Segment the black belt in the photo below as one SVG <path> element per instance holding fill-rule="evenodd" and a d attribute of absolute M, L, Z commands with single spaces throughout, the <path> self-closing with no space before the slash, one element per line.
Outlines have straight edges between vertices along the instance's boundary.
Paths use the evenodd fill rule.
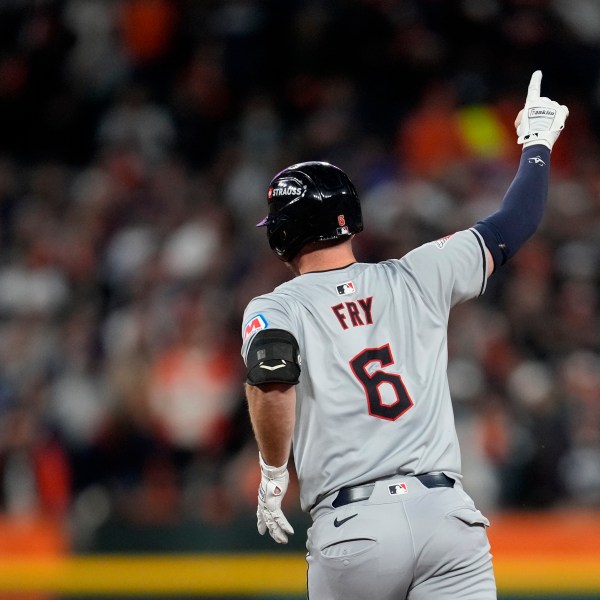
<path fill-rule="evenodd" d="M 376 484 L 374 483 L 351 487 L 341 488 L 332 504 L 333 508 L 337 508 L 352 503 L 369 499 Z M 430 488 L 443 487 L 450 488 L 454 487 L 455 481 L 443 473 L 427 473 L 429 474 L 416 475 L 415 478 L 419 480 L 425 487 Z"/>

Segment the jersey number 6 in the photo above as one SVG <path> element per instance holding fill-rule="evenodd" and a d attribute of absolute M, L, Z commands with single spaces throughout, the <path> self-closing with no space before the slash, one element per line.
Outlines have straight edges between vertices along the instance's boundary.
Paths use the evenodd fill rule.
<path fill-rule="evenodd" d="M 382 368 L 392 365 L 394 361 L 389 344 L 376 348 L 367 348 L 354 357 L 349 363 L 354 374 L 363 386 L 368 402 L 369 414 L 378 418 L 395 421 L 414 405 L 406 389 L 400 375 L 386 372 Z M 390 384 L 396 396 L 396 402 L 384 404 L 380 391 L 380 387 L 385 384 Z M 372 362 L 377 362 L 381 365 L 379 369 L 367 369 Z"/>

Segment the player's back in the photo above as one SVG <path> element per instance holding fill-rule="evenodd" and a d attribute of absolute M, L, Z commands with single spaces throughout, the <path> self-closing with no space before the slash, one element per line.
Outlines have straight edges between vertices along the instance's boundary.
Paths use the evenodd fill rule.
<path fill-rule="evenodd" d="M 403 258 L 375 264 L 355 263 L 343 269 L 304 274 L 280 286 L 272 293 L 255 299 L 249 306 L 247 317 L 264 319 L 264 326 L 289 330 L 298 340 L 302 362 L 302 372 L 297 389 L 296 427 L 294 437 L 294 458 L 301 484 L 301 501 L 305 510 L 313 505 L 317 497 L 345 486 L 357 484 L 396 473 L 422 473 L 442 470 L 455 475 L 460 474 L 460 458 L 446 376 L 447 357 L 446 342 L 448 313 L 451 305 L 462 298 L 452 296 L 456 285 L 439 283 L 438 251 L 425 245 Z M 477 244 L 473 232 L 461 232 L 453 246 L 473 254 Z M 479 271 L 477 293 L 481 290 L 481 275 Z M 445 293 L 435 298 L 439 285 Z"/>

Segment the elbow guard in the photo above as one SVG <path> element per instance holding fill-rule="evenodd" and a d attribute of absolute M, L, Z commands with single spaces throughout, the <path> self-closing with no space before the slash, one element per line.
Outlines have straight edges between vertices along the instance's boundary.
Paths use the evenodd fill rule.
<path fill-rule="evenodd" d="M 269 383 L 282 383 L 292 385 L 298 384 L 301 370 L 299 366 L 301 362 L 298 343 L 293 335 L 286 331 L 278 329 L 267 329 L 258 332 L 252 341 L 247 356 L 247 383 L 254 386 Z"/>

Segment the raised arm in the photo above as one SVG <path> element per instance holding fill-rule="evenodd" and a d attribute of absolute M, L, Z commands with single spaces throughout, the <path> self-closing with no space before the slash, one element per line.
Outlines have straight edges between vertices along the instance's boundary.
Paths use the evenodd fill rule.
<path fill-rule="evenodd" d="M 518 171 L 506 194 L 498 211 L 477 223 L 474 227 L 484 239 L 488 252 L 488 276 L 498 267 L 502 265 L 518 251 L 537 229 L 542 219 L 547 197 L 551 150 L 562 130 L 569 112 L 567 107 L 540 95 L 540 90 L 542 75 L 541 71 L 535 71 L 532 75 L 524 108 L 518 114 L 515 123 L 519 143 L 524 146 Z"/>

